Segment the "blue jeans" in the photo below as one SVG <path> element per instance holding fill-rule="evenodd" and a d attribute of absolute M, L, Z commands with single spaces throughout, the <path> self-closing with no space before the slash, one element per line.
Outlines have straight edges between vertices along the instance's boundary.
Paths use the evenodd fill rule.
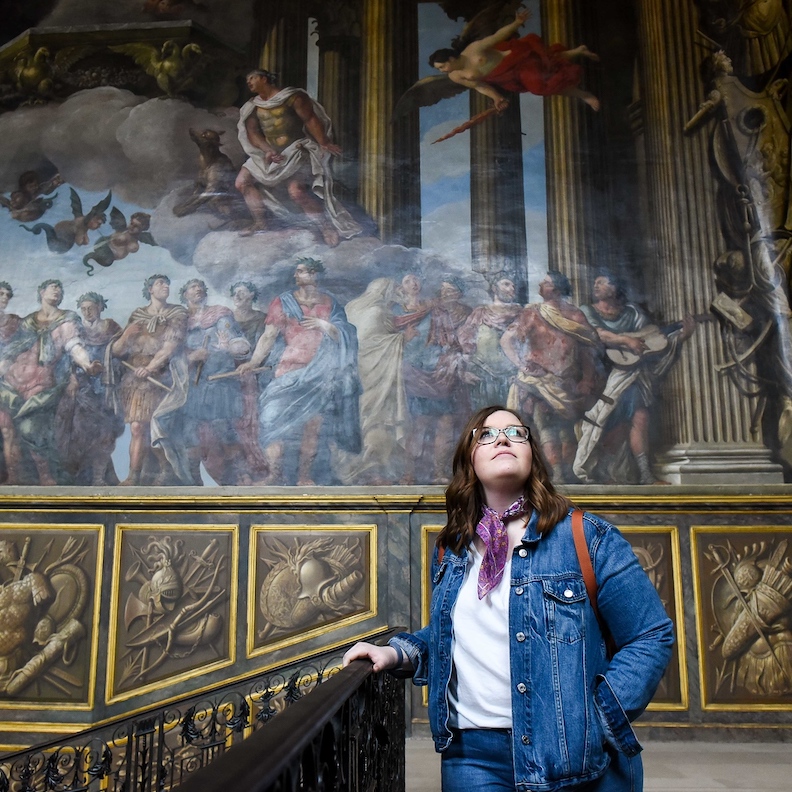
<path fill-rule="evenodd" d="M 441 755 L 441 792 L 515 792 L 515 785 L 510 732 L 504 729 L 471 729 L 462 730 L 452 729 L 452 741 L 448 747 Z"/>
<path fill-rule="evenodd" d="M 515 783 L 510 732 L 504 729 L 454 730 L 451 743 L 441 755 L 441 768 L 442 792 L 515 792 Z M 563 787 L 564 792 L 643 792 L 643 772 L 640 754 L 633 757 L 611 753 L 611 763 L 604 775 L 593 781 L 576 785 Z"/>

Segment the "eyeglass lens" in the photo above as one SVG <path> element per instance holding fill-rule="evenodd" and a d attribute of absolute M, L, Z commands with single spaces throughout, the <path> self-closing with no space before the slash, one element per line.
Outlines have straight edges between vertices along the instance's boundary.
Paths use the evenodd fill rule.
<path fill-rule="evenodd" d="M 483 427 L 478 434 L 477 441 L 480 444 L 489 444 L 494 443 L 502 432 L 508 440 L 515 442 L 527 442 L 530 435 L 529 429 L 524 426 L 513 425 L 500 429 L 493 427 Z"/>

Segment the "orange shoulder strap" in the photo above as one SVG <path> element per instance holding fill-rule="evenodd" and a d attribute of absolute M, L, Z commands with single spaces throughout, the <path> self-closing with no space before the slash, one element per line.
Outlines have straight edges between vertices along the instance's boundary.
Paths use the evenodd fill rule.
<path fill-rule="evenodd" d="M 597 604 L 597 582 L 583 528 L 583 512 L 579 509 L 574 509 L 572 515 L 572 532 L 579 563 L 591 606 L 605 640 L 608 658 L 612 658 L 616 651 L 616 645 L 610 632 L 599 612 Z"/>
<path fill-rule="evenodd" d="M 597 583 L 584 533 L 583 522 L 583 512 L 579 509 L 574 509 L 572 515 L 572 529 L 576 552 L 591 606 L 598 621 L 601 621 L 597 606 Z"/>

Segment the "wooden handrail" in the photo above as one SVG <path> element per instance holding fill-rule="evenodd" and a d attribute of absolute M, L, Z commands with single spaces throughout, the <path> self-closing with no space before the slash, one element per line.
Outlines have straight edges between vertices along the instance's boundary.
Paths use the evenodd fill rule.
<path fill-rule="evenodd" d="M 322 732 L 339 710 L 358 690 L 367 678 L 372 675 L 371 662 L 356 661 L 335 674 L 309 694 L 293 704 L 281 713 L 271 722 L 206 766 L 191 775 L 179 788 L 182 792 L 210 792 L 224 790 L 239 792 L 264 792 L 274 785 L 285 767 L 295 764 L 305 751 Z"/>

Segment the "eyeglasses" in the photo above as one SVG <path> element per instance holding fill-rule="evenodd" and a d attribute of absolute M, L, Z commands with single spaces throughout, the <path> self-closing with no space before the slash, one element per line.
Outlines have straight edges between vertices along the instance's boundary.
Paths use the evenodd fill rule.
<path fill-rule="evenodd" d="M 524 443 L 530 441 L 531 433 L 528 427 L 520 425 L 512 425 L 501 429 L 493 427 L 483 427 L 479 430 L 473 428 L 473 434 L 478 444 L 491 444 L 496 442 L 502 432 L 509 442 Z"/>

